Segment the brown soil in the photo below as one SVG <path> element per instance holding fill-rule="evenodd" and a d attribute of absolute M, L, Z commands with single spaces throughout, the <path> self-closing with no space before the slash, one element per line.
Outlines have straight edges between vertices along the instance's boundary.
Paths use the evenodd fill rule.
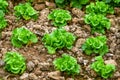
<path fill-rule="evenodd" d="M 83 18 L 85 14 L 84 13 L 84 12 L 78 9 L 74 9 L 70 10 L 73 17 L 71 22 L 66 26 L 65 27 L 66 30 L 76 35 L 77 37 L 77 39 L 72 49 L 70 50 L 62 49 L 64 50 L 58 50 L 56 54 L 54 55 L 50 55 L 47 53 L 47 49 L 44 46 L 41 40 L 43 36 L 45 33 L 49 33 L 55 29 L 57 28 L 55 27 L 53 27 L 50 23 L 50 21 L 48 21 L 47 16 L 52 9 L 56 7 L 55 6 L 52 2 L 48 4 L 49 3 L 40 2 L 38 2 L 43 0 L 37 0 L 37 2 L 33 3 L 33 5 L 35 8 L 37 4 L 40 8 L 37 7 L 39 11 L 39 19 L 36 21 L 31 21 L 33 20 L 27 21 L 22 20 L 16 21 L 15 15 L 14 17 L 13 12 L 13 7 L 18 4 L 19 0 L 15 2 L 10 0 L 9 1 L 9 13 L 5 15 L 8 22 L 8 26 L 2 31 L 2 36 L 0 40 L 0 80 L 45 80 L 104 80 L 104 79 L 98 76 L 95 72 L 90 69 L 90 65 L 94 60 L 95 55 L 88 56 L 83 53 L 81 49 L 81 45 L 85 42 L 86 38 L 87 38 L 91 36 L 101 35 L 99 34 L 91 35 L 90 32 L 91 31 L 89 25 L 84 24 Z M 120 15 L 117 14 L 120 14 L 120 8 L 116 8 L 116 14 L 114 15 L 109 15 L 107 16 L 110 20 L 112 24 L 110 30 L 106 31 L 106 35 L 108 39 L 107 41 L 109 48 L 109 53 L 107 53 L 104 57 L 105 60 L 113 60 L 114 63 L 116 63 L 117 69 L 112 78 L 106 80 L 120 80 Z M 15 51 L 21 53 L 26 58 L 27 66 L 27 70 L 21 75 L 14 75 L 7 72 L 3 69 L 4 63 L 2 59 L 3 59 L 4 55 L 7 51 Z M 64 73 L 55 70 L 55 69 L 52 63 L 52 62 L 55 58 L 60 57 L 62 53 L 67 53 L 71 55 L 76 58 L 77 58 L 78 62 L 81 66 L 81 71 L 79 75 L 72 77 L 73 76 L 68 76 Z M 11 36 L 11 31 L 16 28 L 21 26 L 25 26 L 26 27 L 34 33 L 36 34 L 39 40 L 38 43 L 29 45 L 30 46 L 25 46 L 21 48 L 17 48 L 13 47 L 10 40 Z M 40 5 L 46 5 L 41 7 Z"/>

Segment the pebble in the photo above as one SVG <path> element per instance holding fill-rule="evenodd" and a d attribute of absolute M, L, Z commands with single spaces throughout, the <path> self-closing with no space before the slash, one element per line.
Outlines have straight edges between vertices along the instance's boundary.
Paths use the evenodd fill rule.
<path fill-rule="evenodd" d="M 38 78 L 34 73 L 30 73 L 29 75 L 29 79 L 32 80 L 38 80 Z"/>
<path fill-rule="evenodd" d="M 106 59 L 105 64 L 112 64 L 116 66 L 117 66 L 117 64 L 115 60 L 107 60 Z"/>
<path fill-rule="evenodd" d="M 72 78 L 68 78 L 65 80 L 75 80 Z"/>
<path fill-rule="evenodd" d="M 27 64 L 27 69 L 29 72 L 33 70 L 35 66 L 35 64 L 31 61 L 30 60 Z"/>
<path fill-rule="evenodd" d="M 2 60 L 0 60 L 0 67 L 3 67 L 5 64 L 6 63 Z"/>
<path fill-rule="evenodd" d="M 39 63 L 38 66 L 39 68 L 40 66 L 40 70 L 44 71 L 49 70 L 50 66 L 50 63 L 42 62 L 43 63 Z"/>
<path fill-rule="evenodd" d="M 107 53 L 106 56 L 111 57 L 115 56 L 114 55 L 110 53 Z"/>
<path fill-rule="evenodd" d="M 35 4 L 34 8 L 37 10 L 41 10 L 45 8 L 45 4 Z"/>
<path fill-rule="evenodd" d="M 81 48 L 81 46 L 85 41 L 85 39 L 80 38 L 82 39 L 78 39 L 76 42 L 75 46 L 79 48 L 80 46 Z"/>
<path fill-rule="evenodd" d="M 25 80 L 28 78 L 28 73 L 25 73 L 20 76 L 20 80 L 26 79 Z"/>
<path fill-rule="evenodd" d="M 120 38 L 120 33 L 117 33 L 115 34 L 117 38 Z"/>
<path fill-rule="evenodd" d="M 89 61 L 87 60 L 83 60 L 84 65 L 87 65 Z"/>
<path fill-rule="evenodd" d="M 48 6 L 50 8 L 55 8 L 56 7 L 55 3 L 51 2 L 45 1 L 46 6 Z"/>
<path fill-rule="evenodd" d="M 120 77 L 120 72 L 116 71 L 114 74 L 115 77 Z"/>
<path fill-rule="evenodd" d="M 55 80 L 65 80 L 65 78 L 61 76 L 61 75 L 60 71 L 56 71 L 48 73 L 48 77 L 49 77 Z"/>
<path fill-rule="evenodd" d="M 79 57 L 78 60 L 79 63 L 83 63 L 83 57 Z"/>

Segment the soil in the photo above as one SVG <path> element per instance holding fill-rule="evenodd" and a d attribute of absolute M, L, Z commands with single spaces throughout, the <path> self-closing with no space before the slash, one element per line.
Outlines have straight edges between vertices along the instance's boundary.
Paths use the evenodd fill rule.
<path fill-rule="evenodd" d="M 17 21 L 15 16 L 14 15 L 13 10 L 14 6 L 18 4 L 20 2 L 25 2 L 23 1 L 19 1 L 9 0 L 9 11 L 5 16 L 8 22 L 8 26 L 2 31 L 2 35 L 0 39 L 0 80 L 105 80 L 99 76 L 93 71 L 90 68 L 90 64 L 94 61 L 95 55 L 88 56 L 83 53 L 81 49 L 81 45 L 85 42 L 86 38 L 93 36 L 101 35 L 99 34 L 91 35 L 91 33 L 90 26 L 85 24 L 83 19 L 85 14 L 83 10 L 72 8 L 70 9 L 68 8 L 71 13 L 72 17 L 72 19 L 66 27 L 65 25 L 65 29 L 70 32 L 77 36 L 77 39 L 72 49 L 70 50 L 65 49 L 59 50 L 57 50 L 57 53 L 53 55 L 49 55 L 47 52 L 47 50 L 44 46 L 41 40 L 45 33 L 49 33 L 56 29 L 56 27 L 52 26 L 50 22 L 47 18 L 47 16 L 50 12 L 51 10 L 56 8 L 55 4 L 51 1 L 52 2 L 47 2 L 47 0 L 44 3 L 44 0 L 36 0 L 33 4 L 34 8 L 38 10 L 39 12 L 39 17 L 37 21 L 33 21 L 33 20 L 26 21 L 22 19 L 18 21 Z M 107 53 L 104 57 L 104 59 L 105 61 L 116 65 L 117 69 L 112 78 L 106 79 L 109 80 L 120 80 L 120 8 L 115 8 L 115 13 L 114 15 L 110 15 L 106 16 L 110 19 L 112 25 L 111 26 L 110 30 L 107 30 L 105 35 L 107 36 L 107 43 L 109 47 L 109 53 Z M 2 59 L 3 59 L 5 53 L 9 51 L 13 51 L 21 53 L 26 59 L 27 66 L 27 70 L 21 75 L 15 75 L 11 74 L 4 70 L 3 66 L 5 64 Z M 78 62 L 81 66 L 81 69 L 80 74 L 77 75 L 73 77 L 74 76 L 67 76 L 65 73 L 57 71 L 56 70 L 53 65 L 52 63 L 54 59 L 59 57 L 64 53 L 66 53 L 71 55 L 76 58 Z M 21 48 L 16 48 L 12 46 L 10 38 L 11 38 L 11 34 L 12 30 L 18 27 L 22 27 L 20 26 L 24 26 L 26 27 L 34 33 L 36 34 L 39 40 L 36 44 L 33 44 L 25 46 Z"/>

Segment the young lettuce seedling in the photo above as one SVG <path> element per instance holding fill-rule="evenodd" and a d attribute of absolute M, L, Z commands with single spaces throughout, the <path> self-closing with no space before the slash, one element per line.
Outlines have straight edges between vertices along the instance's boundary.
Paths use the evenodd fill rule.
<path fill-rule="evenodd" d="M 108 4 L 115 7 L 116 6 L 120 6 L 120 0 L 95 0 L 98 1 L 103 1 Z"/>
<path fill-rule="evenodd" d="M 20 3 L 20 4 L 14 7 L 15 13 L 14 12 L 15 16 L 19 19 L 22 18 L 26 20 L 34 19 L 35 21 L 38 17 L 38 12 L 32 7 L 30 3 L 23 3 L 25 4 Z"/>
<path fill-rule="evenodd" d="M 70 0 L 71 2 L 70 3 L 71 7 L 78 8 L 80 9 L 90 1 L 88 0 Z"/>
<path fill-rule="evenodd" d="M 63 8 L 67 5 L 69 4 L 70 0 L 55 0 L 56 5 L 61 8 Z"/>
<path fill-rule="evenodd" d="M 47 49 L 49 54 L 54 54 L 55 53 L 57 49 L 68 48 L 66 49 L 71 49 L 74 42 L 76 38 L 73 34 L 68 32 L 64 29 L 58 29 L 54 30 L 52 33 L 48 34 L 45 34 L 43 38 L 42 37 L 42 41 L 43 41 L 45 46 Z"/>
<path fill-rule="evenodd" d="M 63 72 L 65 72 L 69 75 L 73 75 L 81 73 L 80 72 L 80 66 L 81 65 L 77 64 L 77 60 L 73 57 L 67 54 L 63 54 L 61 58 L 58 58 L 53 61 L 53 63 L 56 69 L 62 71 Z"/>
<path fill-rule="evenodd" d="M 105 17 L 105 16 L 101 14 L 89 13 L 90 14 L 86 14 L 84 19 L 85 23 L 90 25 L 92 32 L 90 33 L 94 34 L 96 32 L 103 34 L 105 34 L 105 30 L 108 29 L 110 29 L 111 24 L 109 19 Z"/>
<path fill-rule="evenodd" d="M 1 19 L 0 24 L 0 31 L 6 27 L 7 26 L 7 22 L 5 18 L 4 17 L 5 15 L 3 11 L 1 9 L 0 12 L 0 21 Z"/>
<path fill-rule="evenodd" d="M 106 79 L 110 77 L 112 77 L 113 73 L 114 73 L 116 68 L 115 65 L 111 64 L 105 64 L 103 59 L 102 56 L 99 56 L 95 58 L 96 61 L 91 64 L 91 67 L 97 74 Z"/>
<path fill-rule="evenodd" d="M 25 71 L 26 67 L 26 65 L 24 57 L 20 54 L 16 52 L 7 52 L 5 55 L 4 59 L 5 63 L 5 68 L 4 66 L 5 70 L 8 70 L 6 71 L 10 72 L 14 74 L 21 74 Z"/>
<path fill-rule="evenodd" d="M 13 46 L 20 48 L 24 45 L 27 44 L 32 43 L 36 43 L 38 40 L 35 34 L 33 33 L 29 30 L 24 27 L 20 27 L 22 28 L 17 28 L 12 31 L 12 35 L 11 40 Z"/>
<path fill-rule="evenodd" d="M 55 26 L 59 27 L 63 27 L 67 25 L 67 21 L 71 20 L 71 16 L 69 11 L 60 9 L 55 9 L 57 10 L 53 10 L 48 16 L 48 19 L 51 20 L 52 20 L 52 24 Z"/>
<path fill-rule="evenodd" d="M 8 4 L 9 3 L 5 0 L 0 0 L 0 10 L 4 12 L 5 14 L 8 10 L 7 11 Z"/>
<path fill-rule="evenodd" d="M 88 55 L 90 55 L 94 53 L 96 54 L 103 55 L 107 53 L 108 51 L 108 46 L 106 44 L 106 40 L 107 40 L 105 36 L 96 36 L 98 37 L 93 37 L 87 38 L 87 39 L 83 45 L 82 46 L 82 50 Z"/>
<path fill-rule="evenodd" d="M 86 5 L 89 1 L 90 0 L 55 0 L 56 5 L 61 8 L 63 8 L 67 5 L 70 4 L 70 7 L 72 7 L 81 9 L 82 7 L 82 6 Z"/>
<path fill-rule="evenodd" d="M 86 6 L 86 13 L 90 13 L 101 14 L 105 15 L 110 13 L 111 14 L 115 13 L 114 12 L 114 11 L 113 7 L 111 7 L 107 4 L 106 3 L 101 1 L 97 1 L 96 3 L 90 3 L 90 4 Z"/>

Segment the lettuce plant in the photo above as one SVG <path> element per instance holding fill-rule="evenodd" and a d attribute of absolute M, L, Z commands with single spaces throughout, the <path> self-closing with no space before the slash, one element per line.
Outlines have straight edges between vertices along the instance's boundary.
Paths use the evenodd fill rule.
<path fill-rule="evenodd" d="M 36 20 L 38 17 L 38 12 L 32 7 L 30 3 L 26 3 L 22 4 L 20 2 L 20 4 L 14 7 L 15 13 L 14 12 L 15 16 L 19 19 L 22 18 L 26 20 L 32 19 Z"/>
<path fill-rule="evenodd" d="M 7 22 L 5 18 L 4 17 L 5 15 L 3 11 L 1 9 L 0 12 L 0 21 L 1 19 L 0 24 L 0 30 L 4 29 L 7 25 Z"/>
<path fill-rule="evenodd" d="M 109 13 L 112 14 L 114 13 L 114 9 L 104 2 L 100 1 L 95 2 L 97 3 L 93 3 L 91 2 L 90 4 L 86 6 L 86 13 L 92 13 L 101 14 L 105 15 Z"/>
<path fill-rule="evenodd" d="M 77 60 L 73 57 L 67 54 L 63 54 L 61 58 L 58 58 L 53 61 L 53 63 L 56 69 L 62 71 L 62 72 L 66 72 L 68 75 L 72 75 L 79 74 L 80 70 L 80 66 L 81 65 L 77 64 Z"/>
<path fill-rule="evenodd" d="M 70 4 L 71 6 L 72 7 L 81 9 L 83 5 L 85 5 L 90 1 L 88 0 L 71 0 Z"/>
<path fill-rule="evenodd" d="M 63 8 L 67 5 L 70 4 L 70 7 L 78 8 L 81 9 L 83 5 L 85 5 L 90 1 L 88 0 L 55 0 L 56 5 L 61 8 Z"/>
<path fill-rule="evenodd" d="M 26 0 L 26 1 L 31 3 L 35 1 L 33 0 Z"/>
<path fill-rule="evenodd" d="M 7 12 L 8 2 L 5 0 L 0 0 L 0 10 L 2 10 L 5 14 Z"/>
<path fill-rule="evenodd" d="M 25 71 L 26 67 L 26 65 L 24 57 L 20 54 L 16 52 L 7 52 L 5 55 L 4 59 L 5 63 L 5 67 L 4 68 L 8 71 L 14 74 L 21 74 Z"/>
<path fill-rule="evenodd" d="M 98 1 L 104 1 L 106 3 L 110 4 L 112 6 L 120 6 L 120 0 L 95 0 Z"/>
<path fill-rule="evenodd" d="M 96 36 L 98 37 L 93 37 L 87 38 L 85 42 L 82 46 L 82 50 L 88 55 L 91 55 L 93 53 L 101 55 L 103 55 L 108 52 L 108 46 L 106 44 L 106 40 L 107 40 L 105 36 Z"/>
<path fill-rule="evenodd" d="M 84 19 L 85 23 L 90 25 L 92 32 L 92 34 L 96 32 L 104 34 L 105 33 L 105 29 L 110 29 L 111 24 L 108 18 L 107 19 L 104 15 L 100 14 L 90 13 L 88 14 L 86 14 Z"/>
<path fill-rule="evenodd" d="M 30 31 L 24 27 L 20 27 L 22 28 L 17 28 L 12 31 L 12 34 L 11 41 L 13 45 L 14 46 L 19 48 L 23 47 L 21 46 L 25 44 L 36 43 L 38 40 L 35 34 L 34 34 Z"/>
<path fill-rule="evenodd" d="M 63 29 L 58 29 L 54 30 L 52 33 L 48 34 L 45 34 L 43 38 L 42 37 L 42 41 L 43 41 L 45 46 L 47 49 L 49 54 L 54 54 L 56 51 L 56 49 L 60 49 L 64 48 L 71 49 L 74 42 L 76 38 L 72 33 L 70 33 Z"/>
<path fill-rule="evenodd" d="M 71 20 L 71 16 L 69 11 L 60 9 L 55 9 L 57 10 L 53 10 L 48 16 L 48 19 L 51 20 L 52 20 L 52 24 L 55 26 L 59 27 L 63 27 L 67 25 L 67 21 L 70 20 Z"/>
<path fill-rule="evenodd" d="M 91 64 L 91 67 L 97 74 L 106 79 L 110 77 L 112 77 L 113 73 L 114 73 L 116 68 L 115 65 L 111 64 L 105 64 L 103 59 L 102 56 L 99 56 L 95 58 L 96 61 Z"/>
<path fill-rule="evenodd" d="M 70 0 L 55 0 L 56 5 L 61 8 L 64 8 L 68 3 L 69 5 Z"/>

